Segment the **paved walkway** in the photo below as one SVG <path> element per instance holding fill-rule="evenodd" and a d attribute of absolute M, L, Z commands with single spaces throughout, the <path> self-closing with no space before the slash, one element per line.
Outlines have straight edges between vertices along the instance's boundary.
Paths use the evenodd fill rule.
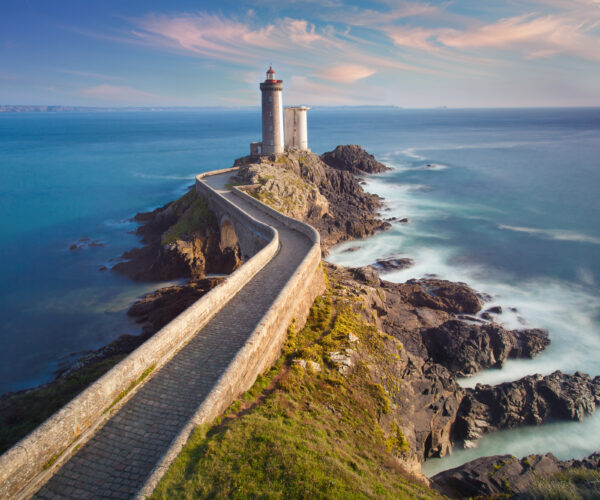
<path fill-rule="evenodd" d="M 210 185 L 221 191 L 226 197 L 256 218 L 276 228 L 279 232 L 281 248 L 279 253 L 182 349 L 141 388 L 41 489 L 34 497 L 40 499 L 69 498 L 100 498 L 129 499 L 138 491 L 155 465 L 207 395 L 234 355 L 244 344 L 294 270 L 310 249 L 310 242 L 307 237 L 286 227 L 223 188 L 230 174 L 206 177 Z"/>

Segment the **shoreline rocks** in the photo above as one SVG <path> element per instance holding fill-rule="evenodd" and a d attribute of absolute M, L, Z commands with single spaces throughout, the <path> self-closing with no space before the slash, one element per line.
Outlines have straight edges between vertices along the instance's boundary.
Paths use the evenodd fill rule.
<path fill-rule="evenodd" d="M 571 375 L 557 371 L 547 376 L 537 375 L 527 376 L 517 381 L 504 383 L 494 386 L 478 384 L 474 389 L 467 389 L 458 410 L 453 432 L 454 441 L 470 443 L 477 440 L 485 433 L 527 425 L 538 425 L 551 420 L 571 420 L 582 421 L 585 416 L 593 413 L 600 402 L 600 375 L 592 379 L 587 375 L 577 372 Z"/>
<path fill-rule="evenodd" d="M 381 173 L 391 169 L 376 160 L 374 156 L 368 153 L 360 145 L 341 145 L 336 147 L 333 151 L 322 154 L 320 158 L 324 162 L 331 167 L 336 169 L 350 172 L 356 175 Z"/>
<path fill-rule="evenodd" d="M 466 376 L 471 375 L 485 368 L 501 368 L 508 358 L 531 358 L 547 347 L 550 343 L 548 332 L 539 329 L 517 330 L 507 330 L 497 324 L 470 324 L 457 319 L 453 319 L 441 325 L 423 332 L 423 339 L 432 360 L 445 366 L 453 373 L 458 376 Z"/>
<path fill-rule="evenodd" d="M 431 478 L 431 486 L 443 494 L 453 498 L 490 497 L 513 498 L 532 498 L 526 494 L 537 483 L 551 480 L 553 476 L 568 470 L 575 469 L 600 472 L 600 454 L 595 452 L 582 460 L 571 460 L 559 461 L 551 452 L 544 455 L 533 454 L 520 459 L 511 455 L 498 455 L 479 458 L 452 469 L 437 474 Z M 584 489 L 591 489 L 592 495 L 586 498 L 597 498 L 600 492 L 596 481 L 592 480 Z M 571 496 L 563 498 L 582 498 L 578 495 L 574 495 L 570 488 Z M 579 481 L 583 485 L 586 481 L 584 475 Z M 539 494 L 536 498 L 543 497 Z"/>

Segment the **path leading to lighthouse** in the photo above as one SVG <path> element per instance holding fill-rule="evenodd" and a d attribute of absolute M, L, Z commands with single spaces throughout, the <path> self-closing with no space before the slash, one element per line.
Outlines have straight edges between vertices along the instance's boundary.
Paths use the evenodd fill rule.
<path fill-rule="evenodd" d="M 105 424 L 33 497 L 39 499 L 78 498 L 127 499 L 133 497 L 179 433 L 211 390 L 237 352 L 244 344 L 312 246 L 308 237 L 288 227 L 227 190 L 225 186 L 229 179 L 230 173 L 203 178 L 207 183 L 230 201 L 257 219 L 276 228 L 279 233 L 280 252 L 260 271 L 186 345 L 126 402 Z"/>

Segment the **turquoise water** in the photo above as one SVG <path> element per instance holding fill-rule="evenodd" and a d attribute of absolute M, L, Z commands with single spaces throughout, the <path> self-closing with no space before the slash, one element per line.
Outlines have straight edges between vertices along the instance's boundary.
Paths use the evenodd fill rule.
<path fill-rule="evenodd" d="M 553 345 L 534 361 L 510 361 L 503 370 L 489 370 L 461 382 L 465 385 L 500 382 L 536 372 L 548 373 L 555 369 L 600 374 L 600 204 L 600 109 L 523 110 L 421 110 L 341 108 L 309 111 L 309 146 L 319 154 L 341 144 L 359 143 L 395 170 L 368 179 L 368 189 L 385 197 L 389 205 L 385 215 L 409 217 L 410 223 L 363 241 L 344 244 L 332 252 L 329 260 L 350 265 L 370 264 L 377 258 L 400 254 L 415 259 L 415 267 L 385 276 L 396 281 L 432 274 L 454 280 L 466 281 L 506 309 L 501 318 L 509 327 L 528 325 L 549 328 Z M 0 296 L 0 392 L 29 387 L 51 379 L 58 362 L 76 352 L 97 348 L 122 334 L 139 331 L 124 313 L 135 297 L 162 284 L 136 284 L 99 268 L 139 242 L 130 232 L 136 227 L 128 221 L 134 214 L 164 204 L 182 193 L 197 173 L 230 166 L 234 158 L 247 154 L 249 141 L 260 140 L 258 109 L 232 111 L 108 113 L 0 114 L 0 273 L 3 285 Z M 426 465 L 427 472 L 449 467 L 476 456 L 499 452 L 522 453 L 551 450 L 564 458 L 600 449 L 600 414 L 583 422 L 507 432 L 482 440 L 479 447 Z M 70 252 L 69 246 L 83 236 L 102 241 L 104 246 Z M 360 246 L 359 251 L 344 253 L 347 246 Z"/>
<path fill-rule="evenodd" d="M 390 216 L 408 217 L 411 222 L 358 243 L 352 241 L 339 246 L 328 258 L 333 262 L 350 265 L 366 265 L 381 257 L 400 255 L 415 259 L 415 267 L 385 275 L 386 279 L 399 282 L 432 274 L 456 281 L 463 281 L 492 296 L 488 306 L 501 305 L 505 311 L 499 319 L 509 327 L 546 327 L 550 332 L 552 345 L 534 360 L 509 361 L 502 370 L 488 370 L 460 382 L 465 386 L 514 380 L 531 373 L 549 373 L 558 369 L 569 372 L 579 370 L 595 376 L 600 374 L 600 187 L 600 110 L 510 110 L 498 111 L 416 112 L 414 129 L 397 134 L 396 143 L 371 148 L 395 170 L 369 179 L 367 189 L 386 197 Z M 551 451 L 561 458 L 582 457 L 600 449 L 600 412 L 582 423 L 560 423 L 499 433 L 482 439 L 476 449 L 455 451 L 454 456 L 425 463 L 424 471 L 429 475 L 477 457 L 500 453 L 521 454 Z M 360 247 L 356 252 L 343 252 L 349 247 Z"/>

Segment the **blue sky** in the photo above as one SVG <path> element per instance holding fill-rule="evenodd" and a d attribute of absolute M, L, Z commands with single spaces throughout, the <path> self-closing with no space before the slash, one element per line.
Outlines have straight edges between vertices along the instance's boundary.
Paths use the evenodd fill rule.
<path fill-rule="evenodd" d="M 189 0 L 0 0 L 0 104 L 50 104 L 104 106 L 245 106 L 258 104 L 258 85 L 271 62 L 285 85 L 285 104 L 340 105 L 392 105 L 411 107 L 600 106 L 600 0 L 465 0 L 424 2 L 397 0 L 368 1 L 320 0 L 193 1 Z"/>

